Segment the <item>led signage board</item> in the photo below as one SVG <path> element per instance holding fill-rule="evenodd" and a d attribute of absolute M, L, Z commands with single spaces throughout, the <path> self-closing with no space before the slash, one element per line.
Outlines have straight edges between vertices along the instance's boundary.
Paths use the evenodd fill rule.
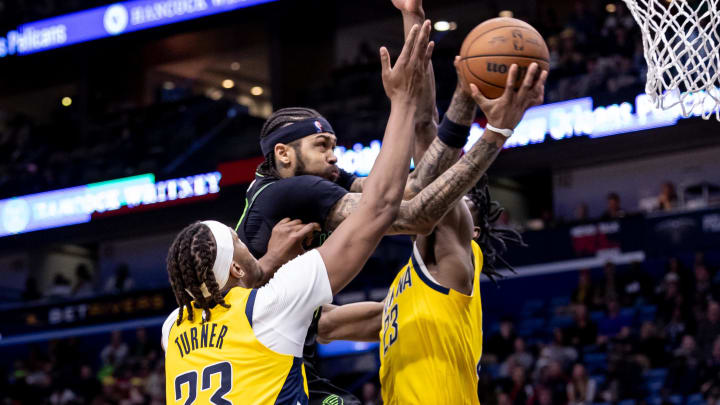
<path fill-rule="evenodd" d="M 116 211 L 123 207 L 133 208 L 142 205 L 144 206 L 218 193 L 221 174 L 216 172 L 156 182 L 153 174 L 147 174 L 81 186 L 0 200 L 0 237 L 34 231 L 90 222 L 92 214 Z"/>
<path fill-rule="evenodd" d="M 505 148 L 520 147 L 552 140 L 558 141 L 574 137 L 582 137 L 597 138 L 674 125 L 682 118 L 680 105 L 668 110 L 657 109 L 647 94 L 641 94 L 636 97 L 634 105 L 628 102 L 606 106 L 594 106 L 592 98 L 588 97 L 543 105 L 529 109 L 513 135 L 506 143 Z M 358 143 L 350 149 L 340 146 L 334 150 L 338 160 L 338 166 L 350 172 L 364 176 L 368 175 L 382 145 L 379 140 L 373 140 L 368 147 Z M 481 136 L 484 130 L 479 124 L 474 123 L 467 143 L 463 150 L 468 151 Z M 694 116 L 701 116 L 697 110 Z"/>
<path fill-rule="evenodd" d="M 275 0 L 131 0 L 24 24 L 0 38 L 0 58 L 12 55 L 25 55 L 122 34 L 180 22 L 270 2 Z"/>

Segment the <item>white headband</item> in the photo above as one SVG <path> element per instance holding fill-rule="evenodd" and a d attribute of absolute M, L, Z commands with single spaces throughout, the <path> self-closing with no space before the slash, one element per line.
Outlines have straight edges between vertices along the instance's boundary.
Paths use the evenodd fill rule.
<path fill-rule="evenodd" d="M 201 222 L 206 225 L 210 230 L 215 240 L 216 246 L 216 255 L 212 270 L 217 283 L 221 290 L 224 288 L 229 278 L 230 268 L 233 260 L 234 248 L 233 239 L 228 227 L 220 222 L 210 220 Z M 205 283 L 201 283 L 200 289 L 204 297 L 210 297 L 211 295 Z M 190 291 L 186 290 L 191 297 L 195 298 Z"/>

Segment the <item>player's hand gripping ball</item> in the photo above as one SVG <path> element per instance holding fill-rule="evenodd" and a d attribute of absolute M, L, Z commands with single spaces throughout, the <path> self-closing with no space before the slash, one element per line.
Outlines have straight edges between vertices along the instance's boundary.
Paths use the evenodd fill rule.
<path fill-rule="evenodd" d="M 459 70 L 466 84 L 474 83 L 485 97 L 491 99 L 498 98 L 503 94 L 509 70 L 512 64 L 517 64 L 519 69 L 515 86 L 516 90 L 521 84 L 530 64 L 536 62 L 539 66 L 538 72 L 549 70 L 549 51 L 543 38 L 532 26 L 520 20 L 512 18 L 494 18 L 482 23 L 472 30 L 465 39 L 461 48 Z"/>

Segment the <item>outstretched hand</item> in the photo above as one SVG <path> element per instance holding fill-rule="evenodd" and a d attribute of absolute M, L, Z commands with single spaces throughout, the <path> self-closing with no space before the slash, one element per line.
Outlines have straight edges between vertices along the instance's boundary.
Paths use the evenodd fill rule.
<path fill-rule="evenodd" d="M 513 129 L 518 125 L 527 109 L 533 106 L 543 104 L 545 84 L 548 74 L 547 70 L 539 73 L 539 67 L 537 63 L 531 63 L 519 89 L 515 90 L 514 86 L 517 81 L 518 73 L 518 67 L 515 63 L 510 67 L 507 78 L 505 90 L 502 96 L 496 99 L 488 99 L 481 93 L 476 85 L 471 83 L 470 88 L 472 96 L 485 115 L 490 125 L 502 129 Z"/>
<path fill-rule="evenodd" d="M 312 243 L 313 233 L 321 230 L 320 225 L 316 223 L 303 224 L 300 220 L 291 220 L 288 218 L 284 218 L 276 224 L 272 231 L 268 246 L 267 253 L 262 258 L 271 265 L 267 266 L 275 270 L 284 264 L 305 252 L 305 247 Z"/>
<path fill-rule="evenodd" d="M 422 5 L 422 0 L 392 0 L 392 4 L 400 11 L 405 14 L 410 14 L 418 16 L 424 19 L 425 14 Z"/>
<path fill-rule="evenodd" d="M 380 55 L 382 67 L 382 78 L 385 91 L 390 100 L 399 100 L 410 101 L 421 96 L 423 92 L 423 86 L 434 47 L 434 42 L 429 40 L 431 28 L 430 20 L 426 20 L 421 27 L 414 25 L 408 35 L 400 55 L 393 67 L 386 47 L 380 47 Z"/>

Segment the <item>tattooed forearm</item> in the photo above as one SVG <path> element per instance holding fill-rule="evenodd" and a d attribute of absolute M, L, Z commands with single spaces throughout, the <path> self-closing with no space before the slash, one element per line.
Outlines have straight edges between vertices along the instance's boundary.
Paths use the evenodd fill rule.
<path fill-rule="evenodd" d="M 391 227 L 391 233 L 406 233 L 409 224 L 428 233 L 448 210 L 456 202 L 471 189 L 485 172 L 498 155 L 504 141 L 501 136 L 489 134 L 483 136 L 466 155 L 423 190 L 414 198 L 406 204 L 401 205 L 398 223 L 399 227 Z"/>
<path fill-rule="evenodd" d="M 433 136 L 434 139 L 422 156 L 422 159 L 417 159 L 418 152 L 416 151 L 416 162 L 419 161 L 417 167 L 410 177 L 405 192 L 404 199 L 410 199 L 416 195 L 453 164 L 459 156 L 460 149 L 451 147 Z M 458 86 L 454 94 L 449 108 L 445 117 L 454 123 L 470 127 L 475 117 L 476 105 L 475 101 Z M 416 149 L 420 143 L 417 136 L 419 132 L 416 135 Z"/>
<path fill-rule="evenodd" d="M 324 226 L 324 231 L 332 231 L 336 229 L 342 221 L 348 217 L 351 213 L 357 209 L 362 194 L 358 193 L 348 193 L 339 200 L 331 209 L 326 218 Z"/>
<path fill-rule="evenodd" d="M 443 172 L 449 168 L 459 158 L 460 149 L 450 147 L 436 137 L 424 155 L 422 159 L 410 176 L 405 192 L 404 199 L 410 199 L 419 193 Z"/>
<path fill-rule="evenodd" d="M 469 126 L 474 122 L 477 107 L 476 103 L 470 95 L 463 91 L 459 85 L 455 91 L 452 98 L 451 103 L 446 114 L 446 118 L 450 119 L 453 122 L 462 125 Z"/>
<path fill-rule="evenodd" d="M 352 193 L 361 193 L 363 188 L 364 181 L 366 180 L 366 177 L 358 177 L 352 183 L 349 191 Z"/>
<path fill-rule="evenodd" d="M 502 136 L 486 132 L 467 154 L 410 200 L 401 203 L 398 217 L 389 230 L 387 234 L 427 234 L 454 204 L 476 184 L 498 155 L 505 140 Z M 362 194 L 356 193 L 348 193 L 336 203 L 330 211 L 325 222 L 325 231 L 332 231 L 357 208 Z M 431 146 L 428 155 L 434 150 L 439 150 Z"/>

